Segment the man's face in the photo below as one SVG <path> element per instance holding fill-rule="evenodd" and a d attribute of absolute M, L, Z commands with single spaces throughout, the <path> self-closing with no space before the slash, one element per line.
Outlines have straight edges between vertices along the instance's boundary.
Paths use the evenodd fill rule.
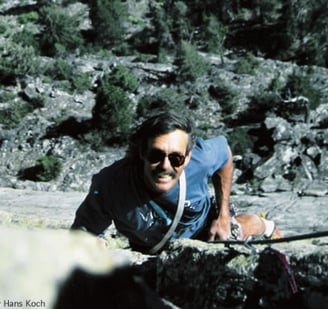
<path fill-rule="evenodd" d="M 188 163 L 190 159 L 191 153 L 187 154 L 186 153 L 188 142 L 188 134 L 181 130 L 176 130 L 167 134 L 161 135 L 149 141 L 146 153 L 143 157 L 144 163 L 144 178 L 147 188 L 154 193 L 164 193 L 170 191 L 174 186 L 178 180 L 184 168 Z"/>

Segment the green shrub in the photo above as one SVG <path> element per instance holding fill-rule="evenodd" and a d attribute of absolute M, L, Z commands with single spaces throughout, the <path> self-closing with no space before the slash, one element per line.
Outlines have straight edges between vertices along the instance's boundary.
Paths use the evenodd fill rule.
<path fill-rule="evenodd" d="M 206 51 L 216 53 L 222 56 L 223 56 L 224 50 L 224 44 L 227 32 L 228 32 L 228 28 L 215 17 L 217 16 L 211 15 L 209 17 L 205 16 L 204 19 L 204 31 L 202 31 L 204 39 L 203 39 L 206 45 L 205 48 Z"/>
<path fill-rule="evenodd" d="M 124 23 L 128 16 L 127 8 L 125 4 L 118 0 L 97 0 L 93 1 L 90 1 L 90 16 L 94 30 L 93 35 L 96 45 L 101 46 L 105 48 L 110 48 L 123 42 L 124 38 Z"/>
<path fill-rule="evenodd" d="M 73 68 L 71 64 L 61 58 L 57 58 L 46 70 L 44 74 L 49 77 L 53 80 L 65 81 L 61 86 L 66 90 L 70 92 L 76 91 L 78 93 L 82 93 L 90 88 L 90 82 L 91 82 L 89 74 L 84 72 L 80 73 L 75 73 Z"/>
<path fill-rule="evenodd" d="M 53 64 L 48 67 L 45 73 L 48 76 L 55 80 L 69 80 L 72 78 L 73 72 L 72 66 L 66 61 L 60 58 L 56 58 Z"/>
<path fill-rule="evenodd" d="M 39 51 L 39 47 L 36 38 L 36 34 L 28 30 L 24 30 L 26 29 L 23 30 L 12 35 L 12 41 L 17 44 L 19 44 L 26 47 L 32 47 L 34 50 L 36 55 Z"/>
<path fill-rule="evenodd" d="M 241 113 L 241 114 L 244 121 L 252 123 L 258 123 L 264 121 L 264 120 L 269 112 L 275 112 L 279 111 L 279 107 L 281 103 L 281 99 L 278 94 L 271 91 L 261 91 L 257 93 L 250 97 L 249 108 Z"/>
<path fill-rule="evenodd" d="M 31 11 L 31 12 L 24 13 L 18 16 L 18 21 L 22 24 L 33 23 L 37 23 L 39 18 L 39 14 L 35 11 Z"/>
<path fill-rule="evenodd" d="M 227 115 L 231 115 L 237 111 L 238 103 L 237 99 L 238 99 L 236 91 L 235 91 L 224 82 L 224 81 L 220 79 L 220 80 L 217 81 L 215 85 L 209 88 L 209 92 L 211 96 L 218 100 L 219 103 L 222 109 L 222 112 L 223 116 Z"/>
<path fill-rule="evenodd" d="M 40 38 L 40 43 L 41 49 L 45 55 L 54 56 L 68 53 L 75 50 L 75 49 L 83 47 L 83 39 L 81 34 L 79 30 L 80 22 L 75 16 L 71 16 L 67 14 L 66 8 L 58 5 L 53 4 L 48 6 L 41 8 L 40 13 L 40 17 L 39 22 L 42 27 Z"/>
<path fill-rule="evenodd" d="M 111 81 L 111 75 L 109 74 L 104 76 L 102 83 L 97 92 L 95 106 L 92 110 L 94 126 L 100 130 L 103 134 L 104 140 L 114 138 L 126 138 L 128 134 L 134 118 L 134 113 L 132 101 L 130 100 L 125 91 L 121 88 L 113 85 Z"/>
<path fill-rule="evenodd" d="M 166 50 L 164 48 L 160 48 L 157 55 L 157 62 L 160 63 L 166 63 L 168 62 L 168 58 L 167 55 L 168 57 Z"/>
<path fill-rule="evenodd" d="M 254 148 L 255 138 L 248 133 L 249 129 L 249 128 L 240 126 L 242 127 L 237 127 L 233 129 L 233 131 L 229 133 L 229 144 L 233 153 L 236 155 L 242 155 L 248 152 Z"/>
<path fill-rule="evenodd" d="M 294 72 L 288 76 L 287 83 L 283 88 L 281 92 L 281 96 L 285 99 L 287 99 L 299 96 L 303 96 L 309 99 L 309 105 L 310 109 L 316 109 L 320 105 L 321 101 L 321 91 L 313 87 L 311 80 L 310 75 L 305 73 L 300 73 L 298 74 Z"/>
<path fill-rule="evenodd" d="M 48 182 L 55 179 L 59 176 L 62 169 L 62 165 L 59 159 L 52 155 L 47 155 L 37 159 L 35 165 L 20 171 L 19 174 L 19 178 L 23 180 L 30 180 L 35 181 Z"/>
<path fill-rule="evenodd" d="M 20 123 L 23 118 L 29 113 L 31 113 L 34 109 L 35 108 L 31 104 L 21 101 L 12 101 L 7 109 L 0 110 L 0 122 L 4 127 L 5 129 L 9 129 L 17 127 Z"/>
<path fill-rule="evenodd" d="M 173 5 L 166 3 L 170 18 L 169 19 L 165 21 L 169 23 L 170 23 L 170 27 L 173 38 L 174 37 L 175 41 L 179 42 L 185 40 L 190 40 L 192 30 L 189 19 L 187 17 L 188 9 L 188 5 L 182 1 L 174 1 Z"/>
<path fill-rule="evenodd" d="M 76 91 L 78 93 L 82 93 L 90 88 L 91 79 L 88 73 L 81 73 L 77 75 L 73 75 L 71 79 L 70 78 L 71 83 L 71 87 L 72 91 Z"/>
<path fill-rule="evenodd" d="M 236 74 L 247 74 L 251 75 L 255 74 L 257 67 L 258 69 L 259 63 L 259 62 L 252 53 L 248 52 L 246 55 L 238 60 L 235 65 L 235 70 L 234 70 Z"/>
<path fill-rule="evenodd" d="M 51 155 L 47 155 L 40 158 L 36 160 L 36 166 L 39 170 L 36 174 L 36 180 L 41 181 L 50 181 L 57 178 L 59 175 L 61 171 L 62 166 L 60 161 L 56 157 Z"/>
<path fill-rule="evenodd" d="M 34 48 L 29 46 L 24 46 L 9 41 L 0 43 L 0 83 L 10 84 L 15 82 L 15 78 L 27 75 L 31 75 L 35 74 L 38 70 L 39 62 L 36 56 Z"/>
<path fill-rule="evenodd" d="M 153 95 L 146 95 L 140 98 L 137 107 L 137 113 L 138 117 L 144 117 L 151 112 L 155 112 L 159 111 L 168 110 L 180 112 L 184 107 L 184 103 L 181 97 L 175 90 L 171 89 L 164 89 L 159 91 Z"/>
<path fill-rule="evenodd" d="M 110 77 L 112 85 L 119 87 L 126 91 L 133 92 L 137 89 L 138 85 L 138 81 L 135 76 L 130 73 L 126 67 L 122 65 L 117 65 L 119 66 L 114 67 L 111 73 L 110 72 Z"/>
<path fill-rule="evenodd" d="M 175 63 L 178 67 L 178 80 L 185 81 L 192 81 L 206 74 L 209 68 L 209 65 L 204 58 L 200 55 L 195 47 L 186 41 L 182 41 L 178 50 L 176 59 Z"/>

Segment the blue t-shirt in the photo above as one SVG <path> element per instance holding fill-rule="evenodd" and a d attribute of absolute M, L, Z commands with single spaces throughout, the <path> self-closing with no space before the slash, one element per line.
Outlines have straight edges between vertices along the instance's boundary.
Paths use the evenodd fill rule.
<path fill-rule="evenodd" d="M 135 247 L 150 248 L 160 241 L 168 229 L 176 211 L 179 197 L 179 183 L 170 191 L 155 198 L 150 198 L 145 188 L 140 169 L 128 159 L 124 158 L 105 168 L 93 177 L 89 193 L 76 212 L 76 217 L 72 227 L 76 228 L 83 227 L 95 234 L 100 234 L 113 222 L 119 232 L 125 235 Z M 225 137 L 219 135 L 218 137 L 206 140 L 198 138 L 192 152 L 191 159 L 185 169 L 187 188 L 185 205 L 183 215 L 172 237 L 177 238 L 190 238 L 197 234 L 203 227 L 211 206 L 208 185 L 208 178 L 225 166 L 229 158 L 228 147 Z"/>

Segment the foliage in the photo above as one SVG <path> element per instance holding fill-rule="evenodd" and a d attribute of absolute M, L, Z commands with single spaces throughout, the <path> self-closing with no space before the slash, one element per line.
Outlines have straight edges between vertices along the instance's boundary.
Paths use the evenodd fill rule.
<path fill-rule="evenodd" d="M 152 17 L 151 22 L 152 26 L 152 30 L 151 35 L 156 38 L 158 47 L 158 53 L 164 51 L 170 51 L 174 50 L 175 46 L 172 35 L 170 29 L 169 19 L 164 10 L 162 5 L 157 5 L 157 1 L 150 4 L 150 8 Z"/>
<path fill-rule="evenodd" d="M 300 1 L 293 1 L 289 0 L 284 11 L 284 19 L 287 21 L 285 30 L 288 34 L 292 41 L 291 47 L 294 51 L 298 63 L 314 64 L 322 66 L 328 66 L 328 22 L 326 17 L 328 13 L 328 2 L 323 0 L 313 1 L 304 0 Z"/>
<path fill-rule="evenodd" d="M 97 0 L 89 2 L 90 8 L 90 16 L 94 30 L 93 33 L 94 42 L 95 44 L 104 48 L 110 48 L 115 46 L 123 42 L 124 38 L 124 23 L 128 17 L 127 8 L 125 4 L 118 0 L 114 0 L 110 1 L 106 0 Z"/>
<path fill-rule="evenodd" d="M 91 80 L 91 79 L 88 73 L 84 72 L 79 74 L 74 74 L 70 80 L 71 86 L 71 90 L 81 94 L 82 93 L 90 88 Z"/>
<path fill-rule="evenodd" d="M 213 97 L 217 99 L 222 109 L 222 114 L 223 116 L 228 115 L 230 115 L 236 112 L 237 108 L 237 93 L 222 80 L 221 79 L 217 81 L 215 85 L 209 88 L 209 92 Z"/>
<path fill-rule="evenodd" d="M 83 73 L 75 74 L 72 65 L 63 59 L 58 57 L 47 69 L 44 74 L 54 80 L 68 81 L 67 82 L 68 91 L 77 91 L 77 93 L 82 93 L 87 90 L 90 86 L 90 77 L 88 73 Z"/>
<path fill-rule="evenodd" d="M 33 167 L 27 168 L 19 172 L 19 178 L 25 180 L 29 180 L 47 182 L 56 179 L 60 174 L 62 167 L 62 165 L 59 159 L 52 155 L 47 155 L 42 157 L 41 157 L 36 160 L 36 164 Z"/>
<path fill-rule="evenodd" d="M 12 100 L 9 105 L 8 108 L 0 110 L 0 122 L 4 127 L 4 129 L 9 129 L 17 127 L 20 123 L 23 118 L 29 113 L 33 111 L 34 109 L 33 105 L 22 101 L 20 100 Z"/>
<path fill-rule="evenodd" d="M 190 22 L 188 18 L 187 19 L 188 7 L 183 1 L 177 1 L 172 5 L 168 5 L 167 8 L 169 8 L 170 14 L 170 20 L 171 24 L 170 26 L 175 42 L 179 42 L 184 40 L 189 41 L 192 33 Z"/>
<path fill-rule="evenodd" d="M 25 13 L 24 13 L 18 16 L 18 21 L 22 24 L 32 23 L 36 23 L 38 21 L 39 17 L 39 16 L 38 12 L 34 11 L 29 12 Z"/>
<path fill-rule="evenodd" d="M 246 57 L 242 57 L 236 62 L 235 67 L 235 73 L 238 74 L 247 74 L 251 75 L 255 74 L 257 68 L 259 64 L 259 62 L 252 53 L 248 52 L 247 52 L 245 56 Z"/>
<path fill-rule="evenodd" d="M 278 77 L 280 76 L 274 78 L 268 88 L 268 89 L 261 91 L 250 98 L 250 102 L 248 110 L 243 112 L 241 120 L 242 118 L 249 122 L 259 122 L 263 121 L 266 115 L 271 112 L 288 119 L 291 121 L 298 118 L 298 115 L 306 121 L 309 115 L 308 109 L 315 109 L 321 104 L 321 92 L 319 89 L 312 87 L 311 75 L 303 72 L 294 72 L 290 74 L 284 82 Z M 306 100 L 310 100 L 307 107 Z M 296 99 L 302 97 L 305 99 Z"/>
<path fill-rule="evenodd" d="M 181 95 L 172 89 L 164 89 L 159 91 L 153 95 L 146 95 L 140 98 L 137 107 L 137 113 L 138 117 L 145 117 L 150 111 L 154 113 L 158 111 L 168 110 L 180 112 L 184 107 L 184 103 L 181 98 Z"/>
<path fill-rule="evenodd" d="M 203 25 L 204 30 L 202 32 L 203 36 L 203 41 L 204 41 L 206 45 L 205 50 L 208 52 L 216 53 L 222 56 L 223 56 L 224 50 L 224 44 L 227 32 L 228 32 L 228 28 L 213 15 L 209 15 L 211 16 L 205 16 L 203 17 L 204 21 L 204 27 Z"/>
<path fill-rule="evenodd" d="M 72 78 L 73 72 L 72 66 L 65 60 L 61 58 L 56 58 L 54 62 L 50 64 L 45 73 L 48 76 L 54 79 L 55 80 L 68 80 Z"/>
<path fill-rule="evenodd" d="M 9 84 L 15 82 L 15 78 L 22 76 L 36 73 L 38 69 L 39 63 L 37 59 L 35 54 L 35 50 L 31 47 L 27 46 L 23 46 L 9 41 L 0 42 L 0 83 Z"/>
<path fill-rule="evenodd" d="M 248 128 L 246 128 L 241 126 L 240 127 L 236 127 L 233 131 L 229 133 L 229 144 L 233 153 L 236 155 L 242 155 L 248 152 L 253 150 L 253 148 L 255 140 L 248 132 Z"/>
<path fill-rule="evenodd" d="M 114 67 L 110 75 L 112 85 L 122 88 L 124 90 L 128 91 L 133 92 L 137 89 L 138 85 L 138 81 L 134 75 L 130 74 L 128 70 L 125 66 L 121 65 L 117 65 L 119 66 Z"/>
<path fill-rule="evenodd" d="M 321 101 L 321 91 L 313 87 L 309 74 L 303 73 L 298 73 L 294 72 L 289 75 L 286 84 L 281 91 L 281 95 L 284 99 L 288 99 L 300 96 L 306 97 L 309 101 L 309 105 L 310 109 L 316 109 L 320 105 Z"/>
<path fill-rule="evenodd" d="M 83 38 L 79 30 L 80 21 L 74 16 L 68 15 L 64 7 L 54 4 L 53 4 L 40 8 L 39 17 L 40 15 L 39 22 L 42 26 L 42 30 L 40 36 L 40 47 L 44 54 L 50 56 L 62 55 L 73 51 L 83 46 Z"/>
<path fill-rule="evenodd" d="M 17 44 L 21 45 L 24 47 L 32 47 L 34 50 L 34 54 L 40 53 L 39 52 L 39 46 L 38 46 L 35 33 L 32 32 L 28 30 L 25 29 L 21 31 L 14 34 L 13 33 L 12 40 L 13 42 Z"/>
<path fill-rule="evenodd" d="M 97 129 L 99 129 L 104 141 L 105 142 L 111 138 L 117 138 L 126 139 L 134 118 L 134 113 L 132 103 L 125 91 L 121 88 L 112 84 L 111 74 L 106 74 L 103 78 L 101 85 L 97 91 L 95 107 L 93 109 L 93 121 Z"/>
<path fill-rule="evenodd" d="M 158 41 L 158 49 L 164 49 L 171 52 L 175 50 L 177 44 L 181 41 L 187 41 L 189 42 L 193 35 L 193 28 L 190 19 L 188 18 L 189 6 L 183 1 L 167 1 L 159 5 L 159 3 L 152 3 L 150 7 L 153 17 L 151 21 L 152 23 L 153 35 Z"/>
<path fill-rule="evenodd" d="M 195 47 L 186 41 L 182 41 L 178 50 L 176 59 L 175 63 L 178 67 L 178 80 L 183 81 L 192 81 L 206 74 L 209 68 L 209 66 L 205 59 L 198 53 Z"/>
<path fill-rule="evenodd" d="M 47 155 L 47 156 L 40 157 L 36 162 L 36 167 L 40 170 L 36 174 L 36 180 L 43 181 L 50 181 L 57 178 L 59 175 L 61 171 L 61 166 L 62 168 L 61 162 L 56 157 L 51 155 Z"/>

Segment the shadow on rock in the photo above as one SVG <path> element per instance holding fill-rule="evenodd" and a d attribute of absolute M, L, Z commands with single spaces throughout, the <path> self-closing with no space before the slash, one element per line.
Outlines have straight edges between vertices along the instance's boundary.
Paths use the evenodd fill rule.
<path fill-rule="evenodd" d="M 93 308 L 97 305 L 103 308 L 122 308 L 126 309 L 133 308 L 154 308 L 163 309 L 172 307 L 166 304 L 156 292 L 152 289 L 149 286 L 138 272 L 132 268 L 129 267 L 125 268 L 119 268 L 108 274 L 91 274 L 79 269 L 75 270 L 60 289 L 54 309 L 89 308 Z"/>

